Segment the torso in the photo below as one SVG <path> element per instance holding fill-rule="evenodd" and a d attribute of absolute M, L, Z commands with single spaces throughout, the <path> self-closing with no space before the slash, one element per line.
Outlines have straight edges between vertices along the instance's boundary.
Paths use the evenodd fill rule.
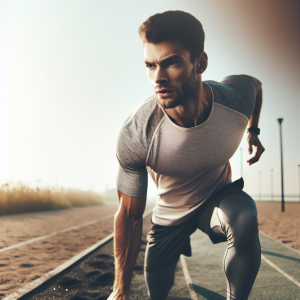
<path fill-rule="evenodd" d="M 168 226 L 181 223 L 188 217 L 190 213 L 201 205 L 215 192 L 232 181 L 229 160 L 238 148 L 244 133 L 248 120 L 245 114 L 226 105 L 226 101 L 222 101 L 222 95 L 218 86 L 208 82 L 212 93 L 212 105 L 210 113 L 206 121 L 197 126 L 189 128 L 181 127 L 173 123 L 164 111 L 160 112 L 157 107 L 153 108 L 155 104 L 155 97 L 149 98 L 145 103 L 155 111 L 156 118 L 149 118 L 150 122 L 140 134 L 142 140 L 144 136 L 143 148 L 134 150 L 138 152 L 145 151 L 139 157 L 145 156 L 144 162 L 150 175 L 157 186 L 158 192 L 158 198 L 152 219 L 155 224 Z"/>

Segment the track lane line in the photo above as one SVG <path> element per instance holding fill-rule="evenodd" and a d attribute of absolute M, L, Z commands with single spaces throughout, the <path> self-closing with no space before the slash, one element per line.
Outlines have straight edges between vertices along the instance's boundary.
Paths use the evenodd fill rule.
<path fill-rule="evenodd" d="M 60 273 L 82 258 L 87 255 L 91 252 L 104 244 L 114 237 L 114 232 L 104 238 L 72 258 L 56 268 L 54 270 L 50 271 L 39 278 L 26 285 L 26 286 L 20 289 L 16 292 L 2 299 L 5 300 L 15 300 L 19 299 L 35 289 L 51 278 Z M 153 210 L 153 209 L 154 208 L 150 209 L 145 213 L 144 212 L 143 218 L 144 218 L 150 214 Z M 107 218 L 109 217 L 108 215 Z"/>
<path fill-rule="evenodd" d="M 52 236 L 62 233 L 70 231 L 86 226 L 99 222 L 105 220 L 114 216 L 116 214 L 112 214 L 112 215 L 107 216 L 100 219 L 84 223 L 80 225 L 65 229 L 42 236 L 28 240 L 24 242 L 19 243 L 11 246 L 5 247 L 1 249 L 0 248 L 0 253 L 6 251 L 28 244 L 34 242 L 51 237 Z"/>
<path fill-rule="evenodd" d="M 273 263 L 262 254 L 261 253 L 261 258 L 268 264 L 280 273 L 289 280 L 295 284 L 299 287 L 300 287 L 300 283 L 295 279 L 293 277 L 286 273 L 276 265 Z"/>
<path fill-rule="evenodd" d="M 187 266 L 185 258 L 183 255 L 180 255 L 180 260 L 183 272 L 187 285 L 192 300 L 198 300 L 198 298 L 195 292 L 195 291 L 190 288 L 190 285 L 193 285 L 193 283 L 190 276 Z"/>
<path fill-rule="evenodd" d="M 259 231 L 260 233 L 261 234 L 266 237 L 272 240 L 278 244 L 281 244 L 279 245 L 283 246 L 288 249 L 294 251 L 295 253 L 300 254 L 300 251 L 291 247 L 292 246 L 289 246 L 271 237 L 265 233 L 261 231 Z"/>
<path fill-rule="evenodd" d="M 184 275 L 190 294 L 192 300 L 196 300 L 198 299 L 196 294 L 190 287 L 190 285 L 193 285 L 187 266 L 185 258 L 182 254 L 180 257 L 180 259 Z M 272 262 L 268 259 L 262 254 L 261 253 L 261 258 L 268 264 L 277 271 L 281 274 L 286 278 L 292 282 L 299 287 L 300 287 L 300 283 L 293 277 L 285 272 Z M 281 244 L 281 243 L 275 240 L 273 241 L 275 241 Z M 291 247 L 292 250 L 298 251 L 292 248 Z"/>

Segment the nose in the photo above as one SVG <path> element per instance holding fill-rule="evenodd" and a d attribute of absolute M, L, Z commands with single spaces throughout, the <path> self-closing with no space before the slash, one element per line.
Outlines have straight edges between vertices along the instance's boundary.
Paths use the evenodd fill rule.
<path fill-rule="evenodd" d="M 154 81 L 155 85 L 163 83 L 168 81 L 168 79 L 167 75 L 166 70 L 165 70 L 159 66 L 157 66 L 155 73 Z"/>

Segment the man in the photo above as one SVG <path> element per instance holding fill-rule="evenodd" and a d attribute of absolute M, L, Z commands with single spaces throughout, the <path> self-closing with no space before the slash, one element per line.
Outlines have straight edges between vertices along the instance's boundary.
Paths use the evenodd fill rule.
<path fill-rule="evenodd" d="M 248 128 L 247 140 L 250 154 L 255 149 L 254 156 L 247 161 L 250 165 L 258 161 L 264 149 L 257 136 L 259 132 L 258 123 L 262 100 L 261 83 L 255 78 L 244 75 L 235 75 L 226 77 L 219 82 L 211 81 L 202 82 L 201 75 L 207 67 L 207 55 L 204 51 L 204 34 L 201 23 L 190 14 L 180 11 L 169 11 L 149 17 L 139 28 L 139 35 L 143 43 L 145 60 L 149 80 L 153 83 L 155 95 L 145 100 L 127 119 L 120 130 L 117 146 L 117 157 L 120 165 L 117 181 L 118 196 L 120 201 L 120 206 L 115 218 L 115 281 L 112 293 L 108 299 L 129 299 L 130 284 L 136 259 L 140 248 L 142 231 L 142 216 L 145 208 L 147 188 L 147 170 L 158 187 L 158 199 L 152 215 L 152 228 L 148 235 L 148 243 L 145 255 L 145 275 L 149 296 L 153 300 L 162 300 L 166 298 L 174 281 L 175 270 L 180 254 L 191 255 L 189 236 L 198 228 L 207 234 L 214 244 L 228 240 L 228 246 L 224 261 L 224 265 L 227 281 L 228 299 L 247 299 L 249 295 L 260 265 L 260 246 L 258 236 L 257 211 L 254 201 L 244 192 L 242 179 L 232 183 L 229 160 L 240 144 L 244 131 Z"/>

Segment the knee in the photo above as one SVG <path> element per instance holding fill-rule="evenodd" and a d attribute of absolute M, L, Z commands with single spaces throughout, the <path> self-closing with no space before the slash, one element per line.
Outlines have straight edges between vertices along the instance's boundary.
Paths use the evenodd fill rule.
<path fill-rule="evenodd" d="M 248 210 L 241 212 L 237 217 L 234 223 L 230 226 L 232 231 L 232 235 L 234 240 L 235 247 L 250 248 L 254 243 L 255 245 L 258 241 L 258 223 L 256 211 L 251 210 Z"/>
<path fill-rule="evenodd" d="M 237 219 L 237 226 L 238 226 L 245 232 L 249 231 L 249 233 L 253 232 L 253 233 L 257 232 L 258 228 L 258 221 L 256 212 L 255 212 L 252 210 L 246 210 L 239 214 L 238 218 Z"/>

